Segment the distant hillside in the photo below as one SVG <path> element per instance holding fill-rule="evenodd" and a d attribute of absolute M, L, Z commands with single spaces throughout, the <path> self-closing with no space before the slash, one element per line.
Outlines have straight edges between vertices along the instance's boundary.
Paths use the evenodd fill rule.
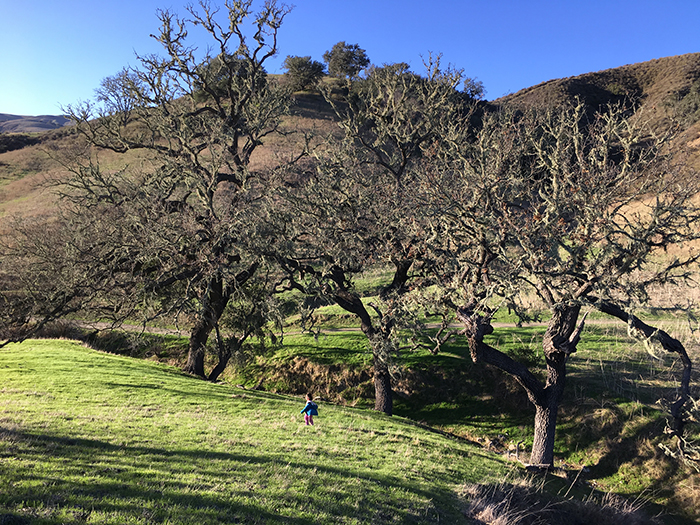
<path fill-rule="evenodd" d="M 669 116 L 673 116 L 684 128 L 684 132 L 675 143 L 677 150 L 682 153 L 689 164 L 700 170 L 700 53 L 684 54 L 566 78 L 551 80 L 493 101 L 489 105 L 500 106 L 507 104 L 519 107 L 551 107 L 579 98 L 593 110 L 611 103 L 633 100 L 637 108 L 644 108 L 654 129 L 658 132 L 667 131 L 670 124 Z"/>
<path fill-rule="evenodd" d="M 36 116 L 22 116 L 0 113 L 0 133 L 23 133 L 42 132 L 59 128 L 70 124 L 72 122 L 64 116 L 52 116 L 48 115 Z"/>
<path fill-rule="evenodd" d="M 657 59 L 646 62 L 560 79 L 551 80 L 523 90 L 494 101 L 495 105 L 506 102 L 526 106 L 535 106 L 556 104 L 577 96 L 592 106 L 598 106 L 626 98 L 640 98 L 646 103 L 658 104 L 666 102 L 670 97 L 683 96 L 687 94 L 694 82 L 700 80 L 700 52 L 677 56 Z"/>

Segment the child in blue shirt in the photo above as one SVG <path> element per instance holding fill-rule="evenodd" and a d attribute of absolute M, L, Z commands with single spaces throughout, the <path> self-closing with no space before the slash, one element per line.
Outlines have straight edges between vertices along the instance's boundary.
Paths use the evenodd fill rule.
<path fill-rule="evenodd" d="M 306 394 L 306 404 L 301 412 L 304 416 L 305 421 L 306 425 L 314 425 L 313 418 L 314 415 L 318 416 L 318 405 L 312 401 L 312 394 Z"/>

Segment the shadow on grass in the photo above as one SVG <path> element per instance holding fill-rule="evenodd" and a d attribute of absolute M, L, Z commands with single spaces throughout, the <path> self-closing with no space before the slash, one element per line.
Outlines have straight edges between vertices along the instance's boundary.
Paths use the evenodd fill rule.
<path fill-rule="evenodd" d="M 433 491 L 402 478 L 377 474 L 370 469 L 352 465 L 324 466 L 312 461 L 289 461 L 282 450 L 277 454 L 255 452 L 249 455 L 212 451 L 188 450 L 170 450 L 158 447 L 119 445 L 99 440 L 30 433 L 0 428 L 0 438 L 8 444 L 0 458 L 0 472 L 7 488 L 0 493 L 0 507 L 10 510 L 1 523 L 84 523 L 108 515 L 129 523 L 237 523 L 242 522 L 300 524 L 319 523 L 317 513 L 322 511 L 320 522 L 354 520 L 361 523 L 379 523 L 400 521 L 405 524 L 432 521 L 411 513 L 413 498 L 404 501 L 394 494 L 415 495 L 428 502 L 435 501 L 455 508 L 455 495 L 449 491 Z M 319 486 L 311 493 L 290 489 L 282 482 L 279 487 L 269 487 L 271 477 L 289 475 L 290 470 L 299 478 L 318 476 L 341 480 L 331 484 L 341 487 L 359 483 L 367 489 L 367 498 L 340 493 L 331 486 Z M 22 459 L 11 473 L 1 466 L 3 456 Z M 384 491 L 391 491 L 394 496 L 383 499 Z M 51 469 L 46 468 L 47 457 L 51 458 Z M 32 468 L 36 464 L 44 465 L 41 469 Z M 73 522 L 65 516 L 76 516 Z"/>

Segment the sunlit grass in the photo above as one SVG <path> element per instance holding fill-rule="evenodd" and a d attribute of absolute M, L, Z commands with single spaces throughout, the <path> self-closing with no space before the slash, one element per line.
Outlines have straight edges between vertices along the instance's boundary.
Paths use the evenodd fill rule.
<path fill-rule="evenodd" d="M 1 396 L 0 409 L 0 506 L 12 515 L 39 523 L 219 523 L 223 522 L 350 523 L 391 523 L 465 522 L 456 488 L 459 484 L 500 479 L 510 467 L 501 459 L 467 443 L 422 429 L 401 418 L 389 418 L 374 412 L 322 404 L 316 427 L 305 427 L 299 415 L 302 399 L 240 389 L 195 379 L 163 365 L 95 352 L 66 341 L 32 341 L 2 349 L 0 365 Z"/>
<path fill-rule="evenodd" d="M 587 471 L 581 477 L 614 492 L 667 504 L 673 500 L 672 479 L 686 479 L 682 469 L 662 452 L 658 445 L 670 441 L 664 431 L 666 416 L 658 403 L 660 397 L 674 397 L 680 376 L 680 365 L 675 354 L 660 352 L 649 353 L 645 344 L 629 337 L 624 323 L 602 321 L 587 324 L 577 352 L 569 359 L 566 391 L 560 409 L 555 450 L 558 465 Z M 534 410 L 522 388 L 510 377 L 486 365 L 472 363 L 465 339 L 457 338 L 436 356 L 424 350 L 402 352 L 398 360 L 394 413 L 442 431 L 469 439 L 500 452 L 513 461 L 517 458 L 526 461 L 533 436 Z M 292 368 L 297 360 L 304 360 L 303 372 L 316 368 L 318 377 L 325 377 L 322 372 L 345 367 L 367 370 L 371 364 L 366 338 L 361 332 L 329 330 L 318 335 L 295 335 L 288 338 L 281 349 L 268 358 L 261 357 L 255 364 L 244 368 L 252 372 L 248 384 L 254 384 L 257 377 L 270 375 L 272 369 Z M 490 344 L 525 362 L 544 380 L 544 358 L 542 354 L 542 339 L 546 325 L 520 327 L 498 326 L 488 338 Z M 293 378 L 280 383 L 266 383 L 264 388 L 295 388 Z M 691 439 L 699 439 L 697 426 L 688 426 Z M 372 386 L 368 378 L 365 394 L 371 402 Z M 361 406 L 366 400 L 353 400 Z M 308 376 L 297 373 L 296 378 Z M 693 351 L 691 339 L 688 348 Z"/>

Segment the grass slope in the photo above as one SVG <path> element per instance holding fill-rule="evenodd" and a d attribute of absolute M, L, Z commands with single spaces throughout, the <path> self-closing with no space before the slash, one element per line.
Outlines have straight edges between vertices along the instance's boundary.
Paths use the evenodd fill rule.
<path fill-rule="evenodd" d="M 203 523 L 469 523 L 461 511 L 460 485 L 502 480 L 510 469 L 503 460 L 463 440 L 452 439 L 397 418 L 389 418 L 373 412 L 322 404 L 316 427 L 305 427 L 299 414 L 302 399 L 240 389 L 196 380 L 165 365 L 97 352 L 67 341 L 31 341 L 0 350 L 0 523 L 74 524 Z"/>
<path fill-rule="evenodd" d="M 630 338 L 625 326 L 618 323 L 590 320 L 576 354 L 569 361 L 566 393 L 560 408 L 555 449 L 558 464 L 593 487 L 638 501 L 653 502 L 677 517 L 668 517 L 668 523 L 684 523 L 678 514 L 684 514 L 693 522 L 699 518 L 700 474 L 665 455 L 660 445 L 675 446 L 665 433 L 666 415 L 657 401 L 662 398 L 674 399 L 681 367 L 675 356 L 659 352 L 654 359 L 643 344 Z M 511 378 L 486 365 L 472 363 L 465 340 L 456 340 L 436 356 L 424 351 L 401 353 L 400 370 L 394 385 L 397 392 L 394 409 L 395 414 L 417 420 L 447 433 L 459 435 L 505 454 L 527 461 L 527 451 L 532 447 L 534 410 L 521 387 Z M 230 382 L 261 387 L 269 391 L 302 393 L 310 384 L 325 397 L 356 406 L 370 406 L 373 398 L 370 369 L 371 359 L 365 337 L 358 331 L 345 329 L 324 331 L 317 337 L 307 334 L 287 335 L 281 348 L 231 369 L 227 375 Z M 546 326 L 498 327 L 488 339 L 489 343 L 536 369 L 542 371 L 541 340 Z M 698 355 L 692 337 L 679 323 L 658 321 L 658 325 L 691 344 L 691 358 L 697 363 Z M 700 442 L 700 427 L 691 424 L 687 428 L 689 441 Z M 697 385 L 698 377 L 694 372 L 692 384 Z"/>

